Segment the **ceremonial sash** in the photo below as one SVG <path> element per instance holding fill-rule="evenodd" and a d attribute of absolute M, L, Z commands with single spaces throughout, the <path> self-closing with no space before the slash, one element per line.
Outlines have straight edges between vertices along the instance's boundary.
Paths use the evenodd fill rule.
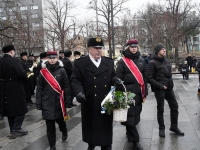
<path fill-rule="evenodd" d="M 41 73 L 46 80 L 49 84 L 56 92 L 60 94 L 60 102 L 63 115 L 64 119 L 65 122 L 67 120 L 70 119 L 70 117 L 67 113 L 64 100 L 64 92 L 61 88 L 58 82 L 57 81 L 48 70 L 49 69 L 44 68 L 40 70 Z"/>
<path fill-rule="evenodd" d="M 143 77 L 140 71 L 133 61 L 131 59 L 124 57 L 122 58 L 125 63 L 130 70 L 133 75 L 136 79 L 137 81 L 140 85 L 140 87 L 142 95 L 142 99 L 146 98 L 145 97 L 145 86 L 144 82 Z"/>

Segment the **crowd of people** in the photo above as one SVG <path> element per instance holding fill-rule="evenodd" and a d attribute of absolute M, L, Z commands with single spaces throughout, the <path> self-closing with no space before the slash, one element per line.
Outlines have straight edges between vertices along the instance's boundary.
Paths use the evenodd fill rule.
<path fill-rule="evenodd" d="M 138 40 L 134 39 L 127 40 L 126 48 L 123 52 L 123 56 L 118 62 L 116 68 L 113 60 L 108 57 L 102 56 L 102 50 L 104 43 L 101 38 L 90 38 L 87 43 L 88 55 L 83 57 L 79 51 L 74 51 L 74 61 L 69 60 L 72 55 L 72 50 L 60 51 L 51 51 L 40 53 L 40 60 L 34 61 L 34 55 L 24 52 L 20 53 L 20 59 L 15 58 L 15 50 L 14 45 L 10 44 L 3 46 L 2 50 L 4 54 L 0 61 L 0 119 L 2 119 L 5 115 L 8 119 L 11 135 L 20 136 L 28 134 L 28 131 L 23 130 L 22 127 L 25 115 L 28 111 L 27 107 L 34 104 L 30 97 L 36 92 L 36 107 L 42 114 L 43 119 L 46 121 L 47 133 L 47 137 L 49 144 L 51 150 L 56 150 L 56 128 L 55 123 L 57 123 L 62 134 L 62 140 L 65 141 L 68 137 L 66 121 L 70 118 L 66 109 L 76 106 L 73 102 L 74 96 L 81 105 L 82 129 L 82 140 L 88 144 L 88 150 L 94 150 L 96 146 L 101 146 L 101 150 L 112 150 L 113 134 L 113 115 L 101 114 L 101 103 L 110 90 L 112 86 L 116 86 L 117 90 L 125 91 L 121 83 L 125 85 L 127 91 L 135 93 L 135 105 L 130 105 L 127 116 L 127 121 L 120 123 L 126 127 L 126 133 L 128 141 L 133 143 L 133 149 L 142 150 L 142 146 L 140 143 L 140 137 L 136 126 L 140 121 L 140 115 L 142 111 L 142 104 L 148 96 L 148 83 L 150 84 L 154 93 L 157 104 L 157 119 L 159 127 L 159 137 L 165 138 L 164 109 L 164 101 L 167 100 L 170 110 L 170 117 L 171 125 L 169 130 L 181 136 L 185 135 L 178 127 L 178 104 L 173 89 L 173 82 L 170 63 L 166 57 L 166 48 L 161 42 L 154 46 L 154 53 L 150 56 L 146 55 L 140 53 Z M 188 75 L 184 73 L 184 78 L 188 79 Z M 183 66 L 190 62 L 188 56 L 187 61 Z"/>

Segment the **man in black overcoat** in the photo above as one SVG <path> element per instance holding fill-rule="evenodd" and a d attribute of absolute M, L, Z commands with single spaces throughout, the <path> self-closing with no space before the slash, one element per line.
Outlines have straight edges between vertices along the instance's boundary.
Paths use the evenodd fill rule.
<path fill-rule="evenodd" d="M 112 131 L 113 121 L 113 116 L 106 114 L 101 114 L 101 103 L 110 90 L 112 85 L 120 82 L 120 79 L 116 78 L 115 73 L 113 60 L 110 58 L 101 56 L 102 54 L 102 47 L 104 46 L 103 42 L 101 38 L 90 38 L 87 45 L 89 53 L 89 55 L 81 58 L 77 59 L 74 64 L 74 69 L 72 73 L 71 80 L 73 90 L 76 96 L 77 101 L 81 103 L 82 125 L 82 136 L 84 142 L 88 143 L 88 150 L 94 150 L 95 146 L 101 146 L 101 150 L 111 150 L 113 130 Z"/>
<path fill-rule="evenodd" d="M 154 49 L 155 53 L 156 54 L 151 57 L 151 59 L 148 64 L 147 70 L 147 74 L 148 82 L 152 85 L 157 102 L 157 119 L 159 126 L 159 136 L 161 137 L 165 137 L 165 127 L 163 114 L 164 112 L 164 100 L 166 99 L 169 105 L 170 109 L 170 115 L 171 123 L 170 128 L 169 130 L 176 133 L 178 135 L 184 136 L 183 132 L 179 130 L 178 125 L 178 105 L 173 89 L 174 86 L 171 71 L 171 66 L 169 60 L 165 58 L 166 54 L 166 50 L 165 46 L 161 43 L 160 43 L 156 45 Z"/>
<path fill-rule="evenodd" d="M 15 49 L 13 45 L 10 44 L 8 45 L 3 46 L 2 50 L 4 54 L 4 55 L 0 60 L 0 108 L 2 111 L 2 116 L 7 116 L 11 134 L 18 135 L 23 135 L 27 134 L 27 131 L 24 131 L 21 127 L 24 120 L 25 115 L 28 111 L 26 104 L 26 98 L 24 89 L 23 84 L 23 82 L 27 80 L 26 72 L 24 70 L 20 62 L 17 58 L 14 58 L 15 53 Z"/>
<path fill-rule="evenodd" d="M 71 103 L 69 107 L 68 105 L 69 108 L 74 106 L 78 106 L 77 105 L 73 103 L 74 96 L 73 91 L 72 89 L 70 80 L 73 68 L 72 62 L 71 62 L 70 58 L 72 54 L 71 50 L 66 50 L 64 53 L 64 58 L 62 60 L 64 67 L 65 70 L 67 74 L 70 86 L 71 98 Z"/>
<path fill-rule="evenodd" d="M 30 77 L 32 76 L 30 76 L 27 81 L 24 82 L 24 88 L 26 96 L 27 105 L 30 106 L 32 106 L 33 102 L 31 98 L 32 95 L 34 95 L 34 90 L 33 88 L 32 90 L 33 86 L 32 87 L 33 83 Z M 30 70 L 28 62 L 27 52 L 21 52 L 20 55 L 20 59 L 22 66 L 26 73 L 31 73 L 32 70 Z"/>

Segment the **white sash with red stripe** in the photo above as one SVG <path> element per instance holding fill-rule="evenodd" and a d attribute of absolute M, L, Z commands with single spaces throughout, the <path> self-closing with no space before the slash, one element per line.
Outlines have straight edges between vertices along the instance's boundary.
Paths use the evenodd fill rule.
<path fill-rule="evenodd" d="M 60 94 L 60 102 L 63 115 L 64 119 L 65 122 L 67 120 L 70 119 L 69 115 L 67 113 L 64 100 L 64 92 L 61 88 L 58 82 L 57 81 L 48 70 L 47 68 L 44 68 L 40 70 L 41 73 L 46 80 L 49 84 L 56 92 Z"/>
<path fill-rule="evenodd" d="M 140 71 L 133 61 L 131 59 L 124 57 L 122 58 L 126 65 L 129 69 L 133 75 L 136 79 L 137 81 L 140 85 L 140 87 L 142 95 L 142 99 L 145 99 L 145 86 L 144 82 L 143 77 Z"/>

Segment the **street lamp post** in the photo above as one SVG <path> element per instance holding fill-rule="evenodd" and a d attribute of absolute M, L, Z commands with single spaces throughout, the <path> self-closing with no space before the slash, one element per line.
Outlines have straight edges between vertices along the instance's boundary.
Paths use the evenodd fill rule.
<path fill-rule="evenodd" d="M 115 44 L 114 39 L 114 22 L 113 9 L 113 0 L 111 0 L 111 16 L 112 30 L 112 43 L 113 47 L 112 45 L 113 49 L 113 56 L 115 56 L 115 46 L 114 42 Z"/>

